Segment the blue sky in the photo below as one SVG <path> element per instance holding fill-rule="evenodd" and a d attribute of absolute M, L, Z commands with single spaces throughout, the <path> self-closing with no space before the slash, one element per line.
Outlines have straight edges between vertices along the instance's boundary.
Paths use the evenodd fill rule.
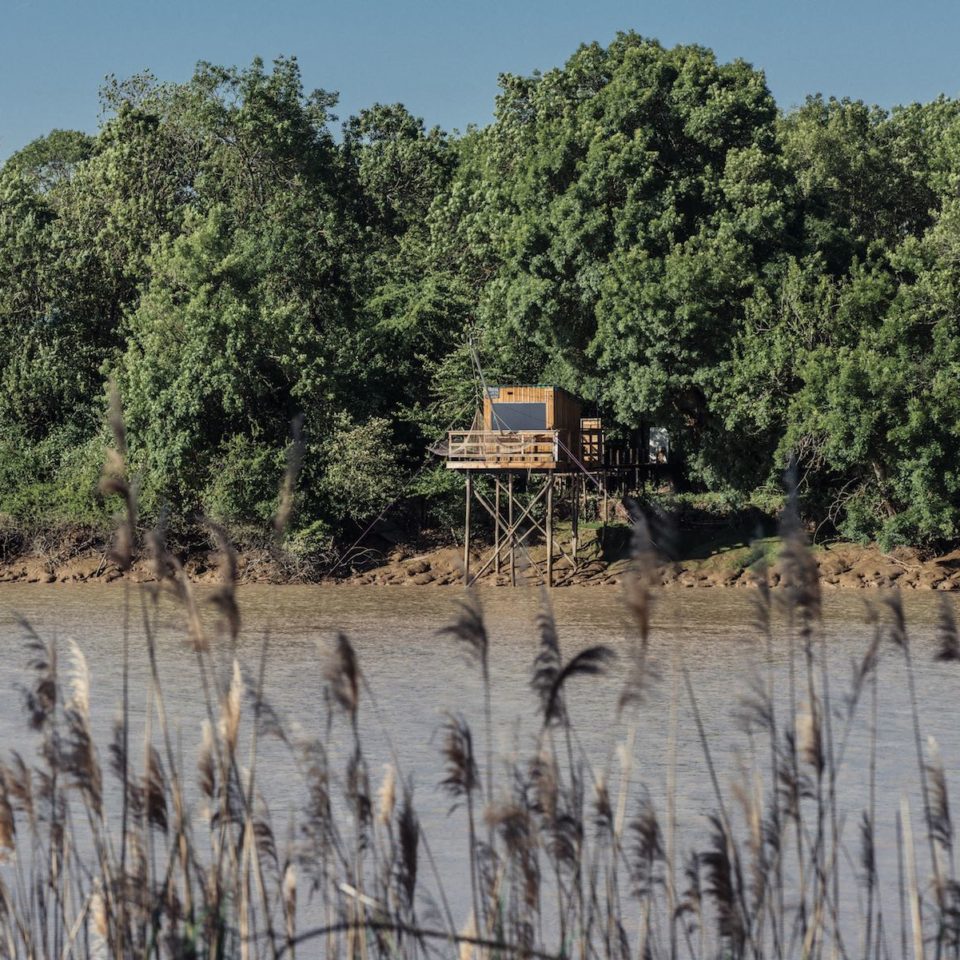
<path fill-rule="evenodd" d="M 307 86 L 341 91 L 340 117 L 377 101 L 402 102 L 429 123 L 459 129 L 490 120 L 498 73 L 543 70 L 562 63 L 581 41 L 608 42 L 618 30 L 632 29 L 668 44 L 696 42 L 713 48 L 722 60 L 741 56 L 764 70 L 781 107 L 798 104 L 808 92 L 860 98 L 887 106 L 960 93 L 957 40 L 960 35 L 960 4 L 955 0 L 832 0 L 655 0 L 491 0 L 469 3 L 458 0 L 300 0 L 293 2 L 229 0 L 0 0 L 0 159 L 56 126 L 95 131 L 98 120 L 98 88 L 107 73 L 123 77 L 147 68 L 163 80 L 186 80 L 197 60 L 243 65 L 259 54 L 269 60 L 280 54 L 297 55 Z"/>

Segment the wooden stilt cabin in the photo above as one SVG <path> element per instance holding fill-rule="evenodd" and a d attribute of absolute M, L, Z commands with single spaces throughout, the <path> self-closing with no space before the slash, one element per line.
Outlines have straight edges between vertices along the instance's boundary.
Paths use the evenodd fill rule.
<path fill-rule="evenodd" d="M 495 385 L 486 387 L 482 405 L 470 429 L 450 431 L 445 448 L 435 450 L 445 456 L 447 469 L 476 471 L 551 471 L 563 473 L 602 471 L 623 474 L 644 469 L 655 460 L 646 453 L 648 426 L 616 439 L 607 437 L 600 417 L 583 417 L 583 403 L 563 388 L 551 385 Z"/>
<path fill-rule="evenodd" d="M 581 401 L 560 387 L 543 385 L 495 385 L 486 388 L 479 424 L 468 430 L 452 431 L 448 435 L 447 468 L 461 470 L 574 470 L 581 457 Z"/>
<path fill-rule="evenodd" d="M 464 581 L 471 583 L 471 510 L 474 499 L 493 522 L 493 548 L 474 574 L 477 578 L 489 570 L 499 576 L 504 553 L 508 558 L 511 583 L 517 584 L 516 551 L 523 550 L 542 583 L 554 585 L 554 488 L 570 496 L 571 549 L 558 548 L 575 573 L 578 568 L 578 540 L 580 501 L 586 502 L 587 482 L 594 486 L 603 500 L 602 516 L 606 517 L 607 485 L 611 477 L 639 476 L 642 468 L 640 445 L 633 437 L 605 442 L 602 420 L 584 416 L 581 401 L 560 387 L 548 385 L 487 385 L 482 403 L 469 430 L 449 431 L 445 448 L 434 451 L 445 457 L 447 469 L 465 471 Z M 544 475 L 522 504 L 515 496 L 515 477 L 526 472 Z M 546 549 L 544 569 L 529 555 L 527 540 L 534 530 L 542 534 Z M 477 472 L 489 474 L 486 489 L 473 487 Z M 557 474 L 566 475 L 558 487 Z"/>

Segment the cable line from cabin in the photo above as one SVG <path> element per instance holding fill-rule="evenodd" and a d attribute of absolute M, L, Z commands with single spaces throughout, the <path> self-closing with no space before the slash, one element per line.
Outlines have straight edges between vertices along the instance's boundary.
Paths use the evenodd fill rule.
<path fill-rule="evenodd" d="M 482 408 L 483 402 L 483 398 L 489 396 L 489 391 L 483 369 L 472 336 L 467 341 L 471 356 L 478 375 L 482 391 L 478 404 L 478 409 Z M 504 422 L 494 410 L 492 414 L 491 426 L 502 433 L 506 431 L 506 425 Z M 496 424 L 500 424 L 499 429 Z"/>

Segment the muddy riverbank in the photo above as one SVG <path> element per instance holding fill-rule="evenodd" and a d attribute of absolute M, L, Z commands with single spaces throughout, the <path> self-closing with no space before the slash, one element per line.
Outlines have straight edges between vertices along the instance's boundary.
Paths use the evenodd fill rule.
<path fill-rule="evenodd" d="M 814 548 L 823 586 L 841 588 L 898 588 L 922 590 L 960 591 L 960 549 L 938 556 L 925 556 L 904 547 L 886 553 L 875 545 L 839 543 Z M 661 564 L 657 572 L 663 585 L 685 588 L 746 587 L 754 581 L 757 571 L 766 564 L 771 585 L 780 583 L 775 537 L 756 544 L 699 552 Z M 396 545 L 380 557 L 378 562 L 358 570 L 343 566 L 325 582 L 408 587 L 451 586 L 463 583 L 463 548 L 448 546 L 426 551 Z M 65 556 L 43 555 L 17 556 L 0 563 L 0 582 L 33 583 L 110 583 L 124 578 L 101 545 Z M 622 555 L 605 556 L 588 545 L 573 567 L 568 556 L 556 555 L 554 569 L 557 586 L 615 587 L 628 572 L 630 560 Z M 277 583 L 301 581 L 305 578 L 268 551 L 245 551 L 238 556 L 238 578 L 244 583 Z M 513 577 L 505 554 L 498 574 L 492 566 L 482 574 L 481 581 L 488 585 L 537 582 L 545 566 L 545 551 L 541 545 L 518 554 Z M 198 551 L 184 558 L 184 567 L 191 580 L 200 583 L 217 581 L 220 563 L 215 552 Z M 138 558 L 128 576 L 137 583 L 154 579 L 148 558 Z M 471 555 L 471 571 L 481 570 L 490 555 L 488 548 Z"/>

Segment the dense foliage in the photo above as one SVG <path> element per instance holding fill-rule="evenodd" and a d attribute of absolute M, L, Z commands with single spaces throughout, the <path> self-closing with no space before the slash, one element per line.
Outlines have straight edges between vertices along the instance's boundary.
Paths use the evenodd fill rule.
<path fill-rule="evenodd" d="M 146 75 L 106 85 L 105 121 L 96 137 L 58 130 L 13 155 L 0 170 L 0 514 L 25 527 L 96 526 L 104 518 L 92 495 L 101 456 L 106 381 L 120 387 L 147 520 L 172 514 L 215 518 L 239 536 L 257 536 L 274 510 L 292 420 L 303 415 L 304 458 L 293 537 L 321 549 L 376 514 L 417 473 L 416 494 L 438 507 L 450 484 L 423 451 L 450 421 L 468 424 L 476 392 L 469 341 L 492 378 L 556 382 L 595 402 L 610 425 L 628 431 L 646 417 L 671 428 L 687 485 L 742 493 L 774 483 L 794 456 L 809 517 L 842 534 L 894 543 L 942 544 L 960 537 L 960 102 L 944 99 L 889 111 L 815 96 L 787 115 L 779 112 L 761 73 L 742 61 L 722 65 L 701 46 L 666 48 L 635 34 L 623 34 L 608 47 L 584 46 L 560 70 L 501 78 L 494 123 L 456 136 L 428 129 L 401 105 L 377 105 L 339 124 L 331 93 L 305 94 L 295 59 L 231 70 L 202 63 L 187 84 L 163 84 Z"/>

